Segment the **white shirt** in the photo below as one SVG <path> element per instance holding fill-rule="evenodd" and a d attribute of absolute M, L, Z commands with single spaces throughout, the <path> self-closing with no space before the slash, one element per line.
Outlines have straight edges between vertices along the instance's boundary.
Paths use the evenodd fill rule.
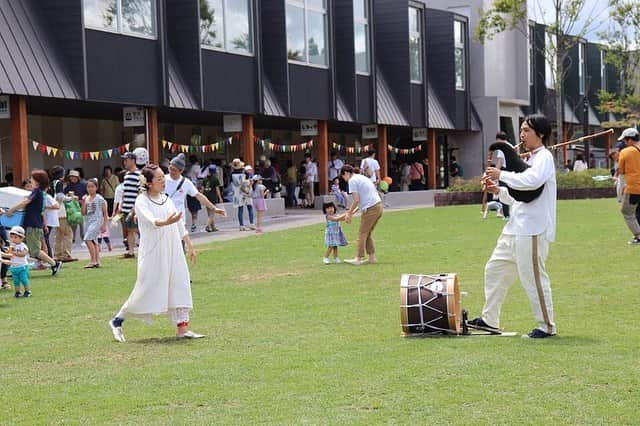
<path fill-rule="evenodd" d="M 348 182 L 349 186 L 349 193 L 357 193 L 359 197 L 359 206 L 362 211 L 364 211 L 373 206 L 381 202 L 381 199 L 373 183 L 366 177 L 360 174 L 352 174 L 352 175 Z"/>
<path fill-rule="evenodd" d="M 28 256 L 19 256 L 15 255 L 11 257 L 10 261 L 12 265 L 10 266 L 21 266 L 28 265 Z M 23 242 L 13 245 L 13 254 L 22 253 L 28 253 L 28 246 Z"/>
<path fill-rule="evenodd" d="M 500 150 L 495 150 L 493 153 L 493 158 L 494 162 L 496 165 L 497 167 L 498 161 L 498 160 L 502 159 L 502 163 L 501 168 L 505 168 L 507 166 L 506 159 L 504 153 Z"/>
<path fill-rule="evenodd" d="M 531 236 L 544 234 L 545 238 L 550 242 L 555 241 L 556 223 L 556 201 L 557 191 L 554 159 L 551 153 L 544 146 L 535 150 L 527 161 L 531 167 L 521 173 L 502 171 L 499 179 L 513 189 L 520 190 L 534 190 L 544 184 L 544 189 L 538 198 L 529 203 L 519 202 L 512 198 L 505 187 L 500 187 L 500 201 L 506 204 L 512 205 L 510 217 L 502 232 L 507 235 Z"/>
<path fill-rule="evenodd" d="M 185 177 L 182 186 L 177 190 L 179 183 L 182 179 L 182 176 L 175 180 L 168 174 L 165 177 L 165 193 L 172 199 L 177 211 L 182 213 L 183 224 L 186 220 L 186 212 L 185 208 L 186 196 L 188 195 L 193 197 L 199 193 L 197 189 L 191 180 Z"/>
<path fill-rule="evenodd" d="M 580 160 L 576 160 L 574 163 L 573 167 L 573 171 L 576 172 L 587 170 L 588 168 L 587 164 L 584 161 Z"/>
<path fill-rule="evenodd" d="M 59 209 L 50 209 L 49 207 L 53 206 L 57 201 L 50 195 L 46 193 L 45 202 L 45 219 L 47 227 L 59 227 Z"/>
<path fill-rule="evenodd" d="M 330 181 L 332 181 L 336 178 L 338 177 L 340 171 L 344 165 L 344 163 L 341 159 L 337 158 L 334 160 L 330 160 L 328 163 L 328 177 Z"/>
<path fill-rule="evenodd" d="M 124 190 L 124 186 L 121 182 L 116 188 L 114 192 L 114 205 L 118 205 L 122 203 L 123 192 Z"/>
<path fill-rule="evenodd" d="M 305 163 L 305 179 L 307 183 L 312 183 L 318 180 L 317 177 L 318 172 L 316 164 L 312 161 L 310 162 Z"/>
<path fill-rule="evenodd" d="M 380 166 L 378 161 L 371 157 L 367 157 L 369 158 L 364 158 L 361 162 L 360 168 L 364 176 L 365 164 L 368 165 L 368 166 L 371 171 L 371 176 L 367 176 L 372 182 L 376 182 L 377 178 L 376 171 L 380 170 Z"/>

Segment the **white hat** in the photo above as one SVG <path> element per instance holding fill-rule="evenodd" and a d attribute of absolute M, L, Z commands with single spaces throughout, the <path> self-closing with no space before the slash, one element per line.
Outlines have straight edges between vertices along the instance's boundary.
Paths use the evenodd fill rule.
<path fill-rule="evenodd" d="M 254 181 L 262 180 L 263 179 L 262 176 L 261 176 L 257 174 L 253 176 L 252 179 Z"/>
<path fill-rule="evenodd" d="M 25 231 L 23 227 L 21 226 L 13 226 L 10 230 L 9 234 L 14 234 L 19 236 L 23 238 L 25 237 Z"/>
<path fill-rule="evenodd" d="M 145 165 L 148 163 L 149 159 L 148 151 L 145 148 L 141 147 L 137 147 L 139 148 L 135 148 L 133 152 L 136 157 L 135 161 L 137 165 Z"/>
<path fill-rule="evenodd" d="M 253 170 L 252 166 L 250 165 L 246 165 L 244 168 L 245 171 Z"/>
<path fill-rule="evenodd" d="M 618 140 L 621 141 L 625 139 L 626 138 L 631 138 L 637 140 L 640 138 L 640 134 L 636 128 L 631 127 L 624 130 Z"/>

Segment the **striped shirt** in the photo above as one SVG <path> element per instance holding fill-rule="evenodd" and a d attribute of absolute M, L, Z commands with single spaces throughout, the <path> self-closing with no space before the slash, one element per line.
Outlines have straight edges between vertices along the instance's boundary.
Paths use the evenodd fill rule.
<path fill-rule="evenodd" d="M 124 178 L 123 185 L 123 197 L 122 201 L 121 208 L 122 213 L 127 214 L 133 209 L 136 199 L 139 194 L 139 190 L 140 186 L 139 177 L 141 173 L 140 170 L 135 170 L 127 173 Z"/>

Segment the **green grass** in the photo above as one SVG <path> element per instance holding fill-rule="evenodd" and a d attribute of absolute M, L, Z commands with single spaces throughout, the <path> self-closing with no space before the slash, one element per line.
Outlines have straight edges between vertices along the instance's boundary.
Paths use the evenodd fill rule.
<path fill-rule="evenodd" d="M 0 313 L 4 327 L 0 328 L 2 410 L 1 424 L 205 424 L 274 423 L 353 424 L 389 423 L 414 424 L 638 424 L 640 367 L 637 305 L 640 293 L 638 263 L 640 248 L 626 245 L 629 236 L 614 200 L 559 202 L 558 241 L 552 245 L 547 266 L 552 282 L 558 337 L 543 341 L 501 337 L 401 338 L 399 320 L 399 278 L 402 273 L 457 272 L 466 295 L 461 304 L 475 316 L 483 304 L 483 270 L 503 223 L 495 218 L 480 221 L 479 205 L 385 213 L 375 233 L 380 264 L 357 268 L 347 265 L 322 265 L 323 224 L 200 247 L 197 265 L 192 269 L 194 302 L 192 328 L 209 336 L 201 341 L 175 341 L 168 319 L 161 317 L 151 326 L 135 320 L 125 322 L 126 345 L 114 342 L 106 323 L 129 295 L 135 276 L 134 263 L 106 258 L 103 269 L 84 271 L 79 264 L 67 264 L 57 279 L 40 272 L 33 273 L 33 299 L 15 301 L 7 291 L 0 294 Z M 535 324 L 523 289 L 515 282 L 505 302 L 501 320 L 506 329 L 527 333 Z M 344 226 L 350 241 L 355 241 L 356 223 Z M 341 252 L 344 257 L 354 254 L 352 245 Z"/>

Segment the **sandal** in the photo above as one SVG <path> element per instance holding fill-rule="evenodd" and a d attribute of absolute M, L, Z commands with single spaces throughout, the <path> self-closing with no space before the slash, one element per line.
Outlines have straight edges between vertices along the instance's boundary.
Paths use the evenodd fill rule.
<path fill-rule="evenodd" d="M 95 268 L 99 265 L 91 263 L 86 265 L 85 264 L 84 269 L 88 269 Z"/>

